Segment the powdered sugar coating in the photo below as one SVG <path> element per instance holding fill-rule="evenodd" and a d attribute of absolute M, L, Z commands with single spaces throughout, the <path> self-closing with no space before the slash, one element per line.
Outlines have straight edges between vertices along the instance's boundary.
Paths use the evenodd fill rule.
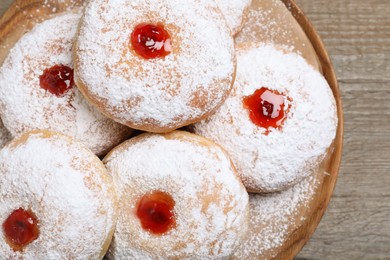
<path fill-rule="evenodd" d="M 311 65 L 320 72 L 322 71 L 321 65 L 312 44 L 304 31 L 291 12 L 286 6 L 284 1 L 276 0 L 253 0 L 251 5 L 244 20 L 244 24 L 242 30 L 235 36 L 235 43 L 240 44 L 250 42 L 258 42 L 277 45 L 279 48 L 282 44 L 287 49 L 300 55 Z"/>
<path fill-rule="evenodd" d="M 4 235 L 0 235 L 0 254 L 3 259 L 101 259 L 104 254 L 115 222 L 117 201 L 112 180 L 100 160 L 84 146 L 65 136 L 51 133 L 36 132 L 13 141 L 0 151 L 0 225 L 16 209 L 21 207 L 26 210 L 30 209 L 37 216 L 40 232 L 39 237 L 20 252 L 14 252 L 5 240 Z"/>
<path fill-rule="evenodd" d="M 240 241 L 247 228 L 248 194 L 236 175 L 234 167 L 227 155 L 220 147 L 205 139 L 188 133 L 180 132 L 174 132 L 166 135 L 156 135 L 146 134 L 131 140 L 117 148 L 104 159 L 107 168 L 114 178 L 120 200 L 120 213 L 112 245 L 108 253 L 109 259 L 208 259 L 228 256 Z M 139 219 L 135 216 L 135 210 L 138 199 L 144 195 L 154 190 L 158 190 L 170 194 L 175 202 L 174 212 L 176 217 L 176 227 L 162 236 L 153 235 L 142 229 Z"/>
<path fill-rule="evenodd" d="M 228 26 L 231 30 L 234 36 L 237 33 L 241 30 L 244 17 L 245 14 L 252 1 L 253 0 L 214 0 L 216 1 L 218 6 L 222 12 L 227 22 Z"/>
<path fill-rule="evenodd" d="M 87 5 L 80 29 L 75 52 L 76 80 L 83 93 L 103 112 L 117 121 L 137 129 L 156 132 L 166 132 L 199 120 L 213 111 L 223 102 L 231 88 L 235 67 L 234 45 L 225 21 L 214 1 L 204 0 L 189 0 L 184 4 L 179 0 L 135 0 L 131 1 L 119 0 L 93 0 Z M 141 23 L 162 24 L 171 37 L 172 52 L 164 58 L 146 60 L 135 53 L 130 46 L 130 36 L 134 28 Z"/>
<path fill-rule="evenodd" d="M 12 139 L 11 135 L 8 130 L 4 127 L 2 120 L 0 118 L 0 149 L 8 142 Z"/>
<path fill-rule="evenodd" d="M 104 116 L 90 105 L 86 101 L 78 89 L 74 87 L 61 97 L 53 95 L 40 87 L 39 78 L 45 69 L 61 64 L 73 68 L 72 53 L 72 47 L 81 15 L 80 13 L 66 13 L 38 24 L 33 30 L 22 37 L 15 45 L 9 54 L 0 70 L 0 108 L 4 124 L 10 131 L 12 135 L 16 136 L 35 129 L 45 129 L 60 132 L 72 136 L 81 141 L 86 142 L 90 149 L 97 154 L 103 154 L 122 141 L 129 135 L 131 130 L 119 124 Z"/>
<path fill-rule="evenodd" d="M 273 259 L 280 250 L 278 250 L 287 240 L 293 231 L 303 223 L 306 219 L 302 217 L 302 212 L 306 212 L 310 208 L 310 203 L 317 189 L 319 183 L 316 174 L 318 164 L 314 164 L 312 168 L 307 171 L 310 175 L 300 183 L 282 192 L 263 195 L 259 194 L 250 194 L 249 200 L 250 210 L 250 218 L 247 239 L 243 241 L 230 259 Z"/>
<path fill-rule="evenodd" d="M 256 192 L 272 192 L 282 190 L 296 183 L 307 176 L 309 167 L 321 156 L 325 153 L 335 136 L 337 123 L 335 101 L 331 91 L 323 76 L 306 63 L 304 59 L 297 55 L 292 53 L 287 54 L 270 45 L 261 45 L 257 46 L 244 46 L 238 47 L 238 66 L 236 82 L 231 94 L 223 106 L 211 117 L 193 126 L 194 132 L 209 138 L 222 145 L 230 154 L 240 176 L 248 190 Z M 277 91 L 291 98 L 291 102 L 284 100 L 292 105 L 281 130 L 273 130 L 265 136 L 266 128 L 255 126 L 250 119 L 248 110 L 244 108 L 242 101 L 244 97 L 251 95 L 258 89 L 264 87 Z"/>

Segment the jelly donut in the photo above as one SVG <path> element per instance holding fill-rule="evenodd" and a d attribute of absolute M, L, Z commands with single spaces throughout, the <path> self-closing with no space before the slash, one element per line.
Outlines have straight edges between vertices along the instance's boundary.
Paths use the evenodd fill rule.
<path fill-rule="evenodd" d="M 244 18 L 247 11 L 252 1 L 253 0 L 215 0 L 218 6 L 223 14 L 225 18 L 229 28 L 230 28 L 233 35 L 235 35 L 241 30 L 243 23 Z"/>
<path fill-rule="evenodd" d="M 2 230 L 0 238 L 0 254 L 3 259 L 102 259 L 109 246 L 114 229 L 114 224 L 117 214 L 117 198 L 112 179 L 99 159 L 83 145 L 66 136 L 46 131 L 34 131 L 10 142 L 0 152 L 0 221 Z"/>
<path fill-rule="evenodd" d="M 238 69 L 236 82 L 233 88 L 231 95 L 220 109 L 211 117 L 193 126 L 193 131 L 198 134 L 209 138 L 223 146 L 229 153 L 246 188 L 252 192 L 273 192 L 282 190 L 298 182 L 308 175 L 308 170 L 313 164 L 317 163 L 326 152 L 335 136 L 337 123 L 335 101 L 331 90 L 323 76 L 312 68 L 303 58 L 293 53 L 286 53 L 270 45 L 256 45 L 248 44 L 237 46 Z"/>
<path fill-rule="evenodd" d="M 99 155 L 103 155 L 128 137 L 131 130 L 104 116 L 88 103 L 74 84 L 73 75 L 72 46 L 81 14 L 75 13 L 67 13 L 39 23 L 33 30 L 22 37 L 13 47 L 0 70 L 0 110 L 4 124 L 14 137 L 35 129 L 44 129 L 64 133 L 86 143 L 92 151 Z"/>
<path fill-rule="evenodd" d="M 4 127 L 2 120 L 0 118 L 0 149 L 8 142 L 12 139 L 11 135 L 8 130 Z"/>
<path fill-rule="evenodd" d="M 112 175 L 118 192 L 119 202 L 119 216 L 112 244 L 107 255 L 109 259 L 204 259 L 228 256 L 239 243 L 247 228 L 248 206 L 248 195 L 244 187 L 236 174 L 235 169 L 227 155 L 219 146 L 204 138 L 185 132 L 175 131 L 165 135 L 153 134 L 143 134 L 120 145 L 107 155 L 103 162 Z"/>
<path fill-rule="evenodd" d="M 235 59 L 234 44 L 225 20 L 214 1 L 206 0 L 187 0 L 184 6 L 181 0 L 159 0 L 153 1 L 135 0 L 131 1 L 117 0 L 92 0 L 87 4 L 75 46 L 75 80 L 80 89 L 89 100 L 93 104 L 102 112 L 117 121 L 130 127 L 151 132 L 166 132 L 197 121 L 208 116 L 220 106 L 230 92 L 235 73 Z"/>

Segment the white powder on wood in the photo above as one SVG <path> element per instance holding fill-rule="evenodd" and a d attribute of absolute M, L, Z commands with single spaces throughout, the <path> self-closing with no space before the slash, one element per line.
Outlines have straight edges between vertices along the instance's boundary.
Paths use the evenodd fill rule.
<path fill-rule="evenodd" d="M 240 30 L 242 26 L 244 16 L 247 14 L 247 10 L 250 5 L 252 1 L 253 0 L 214 0 L 216 1 L 218 6 L 222 12 L 227 22 L 228 27 L 230 28 L 233 34 L 235 34 L 240 31 Z"/>
<path fill-rule="evenodd" d="M 300 226 L 305 220 L 302 216 L 302 212 L 308 212 L 308 208 L 311 200 L 317 189 L 319 183 L 316 175 L 317 163 L 309 170 L 310 176 L 298 184 L 283 192 L 264 195 L 250 194 L 250 219 L 247 239 L 241 242 L 240 246 L 234 253 L 230 259 L 271 259 L 276 256 L 281 246 L 286 243 L 293 230 Z"/>

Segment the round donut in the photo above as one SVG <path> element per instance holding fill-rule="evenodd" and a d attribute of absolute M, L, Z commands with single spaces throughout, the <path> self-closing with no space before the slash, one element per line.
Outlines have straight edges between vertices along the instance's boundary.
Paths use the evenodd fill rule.
<path fill-rule="evenodd" d="M 203 259 L 228 257 L 241 240 L 247 229 L 248 205 L 248 195 L 244 187 L 236 174 L 234 166 L 222 148 L 207 139 L 183 131 L 175 131 L 165 135 L 151 134 L 143 134 L 124 143 L 112 151 L 103 161 L 112 175 L 118 191 L 119 201 L 119 216 L 112 244 L 107 255 L 109 259 Z"/>
<path fill-rule="evenodd" d="M 12 139 L 11 135 L 8 130 L 4 127 L 2 120 L 0 118 L 0 149 L 8 142 Z"/>
<path fill-rule="evenodd" d="M 231 89 L 235 74 L 235 57 L 234 44 L 225 20 L 214 1 L 206 0 L 187 0 L 184 6 L 181 0 L 159 0 L 153 1 L 135 0 L 131 1 L 117 0 L 91 0 L 87 5 L 80 27 L 75 49 L 75 79 L 80 89 L 89 100 L 93 104 L 102 112 L 116 121 L 136 129 L 152 132 L 167 132 L 200 120 L 215 111 L 224 101 Z"/>
<path fill-rule="evenodd" d="M 117 213 L 117 198 L 111 177 L 99 159 L 83 145 L 64 135 L 45 131 L 34 131 L 12 141 L 0 151 L 0 222 L 2 226 L 2 234 L 0 238 L 0 255 L 5 259 L 102 259 L 107 250 L 111 240 Z"/>
<path fill-rule="evenodd" d="M 197 134 L 210 138 L 224 147 L 229 153 L 246 188 L 252 192 L 273 192 L 283 190 L 301 180 L 308 175 L 310 168 L 319 161 L 326 152 L 335 136 L 337 124 L 337 119 L 335 101 L 330 88 L 323 76 L 316 71 L 301 57 L 293 53 L 286 53 L 271 45 L 259 45 L 245 44 L 237 47 L 238 70 L 236 82 L 231 95 L 220 109 L 211 117 L 193 126 L 193 131 Z"/>
<path fill-rule="evenodd" d="M 99 155 L 104 155 L 115 146 L 126 139 L 132 131 L 128 128 L 104 116 L 90 105 L 86 101 L 74 84 L 73 75 L 72 47 L 81 15 L 80 13 L 65 13 L 38 24 L 33 30 L 22 37 L 13 47 L 0 70 L 0 110 L 4 124 L 14 137 L 35 129 L 44 129 L 63 133 L 86 143 L 93 152 Z"/>
<path fill-rule="evenodd" d="M 242 29 L 243 23 L 244 18 L 250 5 L 252 1 L 253 0 L 215 0 L 217 4 L 224 16 L 226 20 L 228 26 L 231 30 L 232 34 L 235 35 Z"/>

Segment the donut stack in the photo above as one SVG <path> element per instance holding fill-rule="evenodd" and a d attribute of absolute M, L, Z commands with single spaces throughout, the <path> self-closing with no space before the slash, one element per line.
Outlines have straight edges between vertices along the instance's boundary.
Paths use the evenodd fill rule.
<path fill-rule="evenodd" d="M 302 58 L 283 47 L 254 42 L 234 46 L 234 36 L 240 31 L 250 0 L 153 0 L 90 0 L 80 9 L 57 14 L 39 24 L 17 42 L 0 68 L 0 112 L 4 125 L 0 125 L 0 189 L 0 221 L 2 228 L 0 239 L 0 254 L 7 259 L 101 259 L 105 256 L 109 259 L 213 259 L 230 257 L 245 239 L 248 230 L 249 209 L 248 192 L 260 194 L 280 192 L 302 181 L 321 161 L 335 136 L 337 121 L 335 101 L 326 80 Z"/>

